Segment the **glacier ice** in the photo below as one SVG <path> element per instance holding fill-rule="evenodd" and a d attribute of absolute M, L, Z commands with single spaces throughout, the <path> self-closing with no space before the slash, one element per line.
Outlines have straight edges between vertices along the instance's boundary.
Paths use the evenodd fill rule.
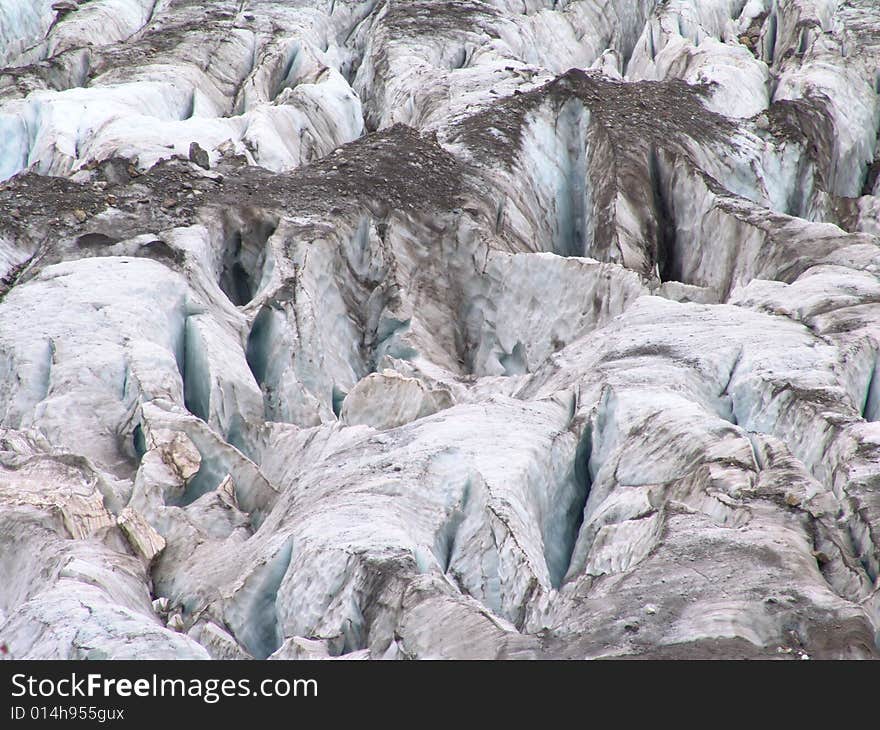
<path fill-rule="evenodd" d="M 51 1 L 0 0 L 0 641 L 14 658 L 408 659 L 413 658 L 876 658 L 880 653 L 880 82 L 880 10 L 872 0 L 579 0 L 212 2 L 98 0 L 53 10 Z"/>

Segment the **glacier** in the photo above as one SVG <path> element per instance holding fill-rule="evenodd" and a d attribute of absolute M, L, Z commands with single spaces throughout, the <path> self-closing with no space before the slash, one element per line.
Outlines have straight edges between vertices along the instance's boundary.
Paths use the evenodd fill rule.
<path fill-rule="evenodd" d="M 307 0 L 78 0 L 0 0 L 0 647 L 14 659 L 539 659 L 645 658 L 864 659 L 880 657 L 880 9 L 873 0 Z"/>

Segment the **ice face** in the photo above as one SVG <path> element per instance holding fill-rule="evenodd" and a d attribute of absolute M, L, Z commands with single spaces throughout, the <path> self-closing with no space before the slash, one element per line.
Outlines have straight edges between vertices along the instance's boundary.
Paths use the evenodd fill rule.
<path fill-rule="evenodd" d="M 49 28 L 54 17 L 51 0 L 9 0 L 0 5 L 0 63 L 9 64 L 40 40 Z"/>
<path fill-rule="evenodd" d="M 878 89 L 880 11 L 868 0 L 545 2 L 264 2 L 252 10 L 232 0 L 208 3 L 96 0 L 73 7 L 0 0 L 0 455 L 0 639 L 15 658 L 310 658 L 877 657 L 880 559 L 880 387 Z"/>

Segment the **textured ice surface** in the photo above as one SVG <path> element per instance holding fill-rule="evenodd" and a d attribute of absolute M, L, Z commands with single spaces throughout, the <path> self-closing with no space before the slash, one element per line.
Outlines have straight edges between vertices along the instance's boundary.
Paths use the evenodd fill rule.
<path fill-rule="evenodd" d="M 880 655 L 880 164 L 878 160 L 880 11 L 872 0 L 408 1 L 91 0 L 73 4 L 0 0 L 0 373 L 0 642 L 14 658 L 496 658 L 693 657 L 868 658 Z"/>

